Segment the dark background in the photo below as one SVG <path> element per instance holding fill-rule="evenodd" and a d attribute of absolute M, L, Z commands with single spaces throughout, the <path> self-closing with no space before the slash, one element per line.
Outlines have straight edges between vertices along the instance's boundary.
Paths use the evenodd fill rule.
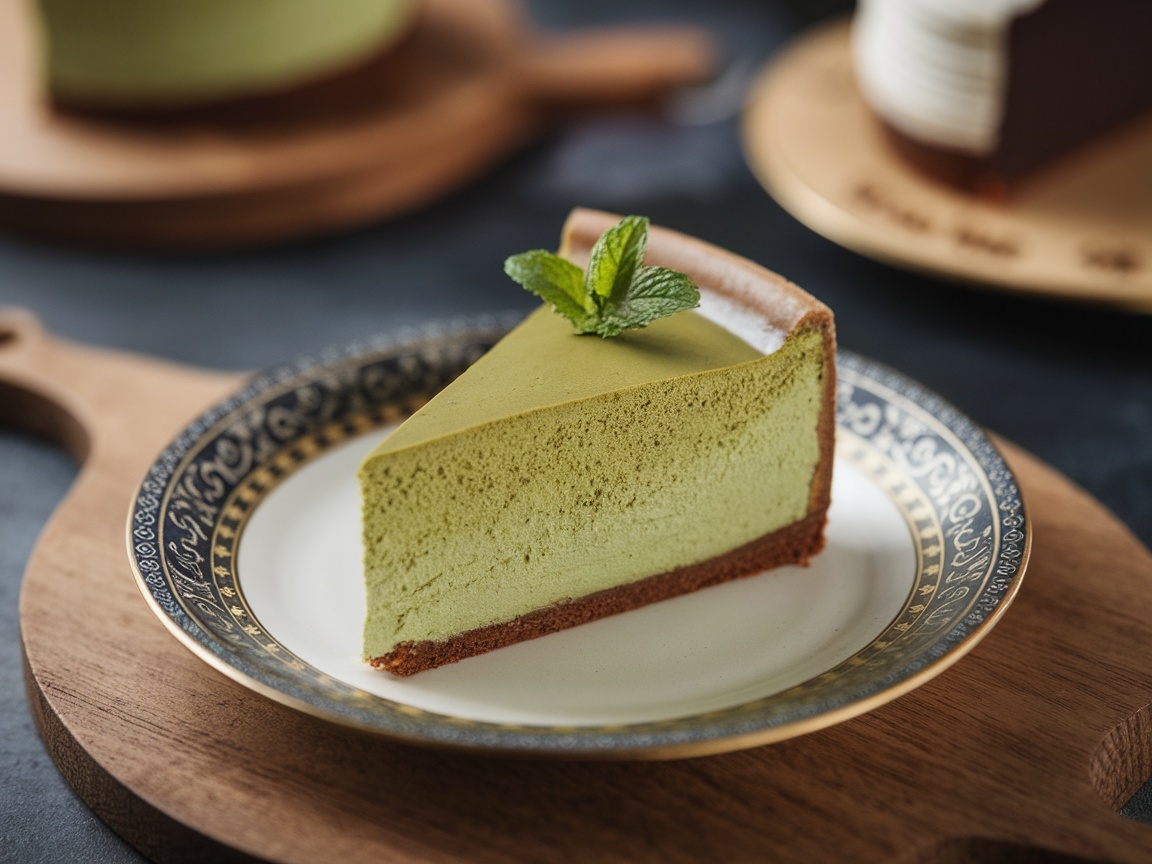
<path fill-rule="evenodd" d="M 735 116 L 704 125 L 683 125 L 658 112 L 597 112 L 567 119 L 535 145 L 508 158 L 496 171 L 432 205 L 399 219 L 331 237 L 253 251 L 195 256 L 101 253 L 0 236 L 0 305 L 30 308 L 55 333 L 84 343 L 121 348 L 204 367 L 235 371 L 273 365 L 316 350 L 411 325 L 534 305 L 501 271 L 504 256 L 527 248 L 555 246 L 560 226 L 574 204 L 637 213 L 755 259 L 795 281 L 834 307 L 841 345 L 891 365 L 943 395 L 980 423 L 1051 463 L 1109 507 L 1148 546 L 1152 538 L 1152 318 L 1084 304 L 1065 304 L 971 287 L 893 269 L 840 248 L 800 225 L 765 194 L 745 165 Z M 38 532 L 77 472 L 71 458 L 50 444 L 0 428 L 0 860 L 27 862 L 141 860 L 76 799 L 42 748 L 23 695 L 17 612 L 20 578 Z M 730 63 L 759 65 L 806 26 L 847 6 L 836 2 L 597 0 L 535 0 L 527 5 L 538 24 L 555 29 L 619 21 L 690 18 L 714 30 Z M 1125 812 L 1152 822 L 1152 795 L 1145 789 Z"/>

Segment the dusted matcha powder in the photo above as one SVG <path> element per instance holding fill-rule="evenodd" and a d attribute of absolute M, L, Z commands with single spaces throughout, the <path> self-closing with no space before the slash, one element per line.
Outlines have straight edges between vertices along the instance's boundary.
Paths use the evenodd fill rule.
<path fill-rule="evenodd" d="M 610 340 L 573 335 L 568 324 L 542 308 L 386 440 L 361 467 L 368 613 L 365 629 L 365 657 L 383 656 L 402 642 L 432 640 L 508 620 L 546 606 L 715 557 L 805 516 L 819 449 L 816 426 L 822 391 L 823 337 L 818 330 L 801 328 L 768 357 L 696 313 L 680 314 Z"/>

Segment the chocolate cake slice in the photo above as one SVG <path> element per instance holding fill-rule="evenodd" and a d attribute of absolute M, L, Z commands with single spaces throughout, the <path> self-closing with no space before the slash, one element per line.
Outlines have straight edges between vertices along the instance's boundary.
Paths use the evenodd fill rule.
<path fill-rule="evenodd" d="M 1002 198 L 1026 179 L 1089 142 L 1152 109 L 1152 4 L 1144 0 L 1109 0 L 1101 5 L 1075 0 L 992 0 L 975 4 L 936 0 L 862 0 L 854 24 L 854 58 L 859 86 L 895 149 L 910 163 L 953 186 Z"/>

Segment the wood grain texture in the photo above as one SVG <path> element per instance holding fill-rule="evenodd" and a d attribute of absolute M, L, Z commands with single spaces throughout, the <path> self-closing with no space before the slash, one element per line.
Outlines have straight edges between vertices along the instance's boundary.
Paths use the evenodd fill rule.
<path fill-rule="evenodd" d="M 1145 709 L 1152 694 L 1152 555 L 1109 513 L 1057 473 L 1010 444 L 1003 447 L 1019 479 L 1035 526 L 1033 556 L 1019 596 L 1001 623 L 962 661 L 925 685 L 872 713 L 807 736 L 743 752 L 681 761 L 608 763 L 505 760 L 417 749 L 339 728 L 261 698 L 212 670 L 180 645 L 150 612 L 134 583 L 124 550 L 125 516 L 138 482 L 155 454 L 193 414 L 234 387 L 240 378 L 57 342 L 25 316 L 0 317 L 0 377 L 9 392 L 36 394 L 23 404 L 59 406 L 46 414 L 72 417 L 90 442 L 79 479 L 41 536 L 25 576 L 20 613 L 30 699 L 47 746 L 64 775 L 90 806 L 137 848 L 160 861 L 262 858 L 277 861 L 852 861 L 856 862 L 1065 861 L 1143 862 L 1152 859 L 1152 827 L 1124 820 L 1114 810 L 1149 770 L 1150 730 Z M 50 432 L 51 416 L 29 422 Z"/>
<path fill-rule="evenodd" d="M 424 0 L 412 32 L 399 44 L 337 86 L 317 86 L 277 103 L 218 107 L 207 112 L 124 118 L 53 110 L 37 82 L 37 50 L 25 0 L 0 1 L 0 228 L 96 244 L 158 248 L 203 249 L 246 245 L 332 231 L 402 212 L 448 192 L 531 140 L 556 113 L 576 107 L 645 101 L 711 74 L 715 51 L 709 36 L 693 26 L 633 28 L 548 35 L 534 32 L 517 0 Z"/>

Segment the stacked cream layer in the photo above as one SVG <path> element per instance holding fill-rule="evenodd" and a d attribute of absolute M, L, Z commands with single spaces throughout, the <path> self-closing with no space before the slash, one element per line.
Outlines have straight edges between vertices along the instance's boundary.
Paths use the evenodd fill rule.
<path fill-rule="evenodd" d="M 647 260 L 690 272 L 702 289 L 701 310 L 672 316 L 613 339 L 574 335 L 570 323 L 542 307 L 382 443 L 361 466 L 368 610 L 364 654 L 373 661 L 406 646 L 437 643 L 676 570 L 702 564 L 807 519 L 819 541 L 827 502 L 831 454 L 832 322 L 826 309 L 784 281 L 763 297 L 766 271 L 714 249 L 702 270 L 692 273 L 693 242 L 653 228 Z M 581 240 L 581 226 L 603 230 L 613 223 L 588 212 L 576 216 L 569 236 Z M 660 249 L 687 250 L 687 261 L 669 262 Z M 474 641 L 490 647 L 510 641 L 502 634 Z M 728 281 L 728 292 L 710 290 L 709 279 Z M 378 664 L 402 672 L 409 658 Z M 787 560 L 805 560 L 812 547 L 805 547 Z M 582 250 L 585 255 L 594 235 L 586 230 Z"/>
<path fill-rule="evenodd" d="M 853 52 L 858 82 L 869 104 L 894 127 L 916 141 L 976 155 L 984 155 L 996 149 L 1003 112 L 1008 70 L 1007 45 L 1008 29 L 1014 18 L 1036 9 L 1044 0 L 974 0 L 960 3 L 953 0 L 860 0 L 853 28 Z"/>

